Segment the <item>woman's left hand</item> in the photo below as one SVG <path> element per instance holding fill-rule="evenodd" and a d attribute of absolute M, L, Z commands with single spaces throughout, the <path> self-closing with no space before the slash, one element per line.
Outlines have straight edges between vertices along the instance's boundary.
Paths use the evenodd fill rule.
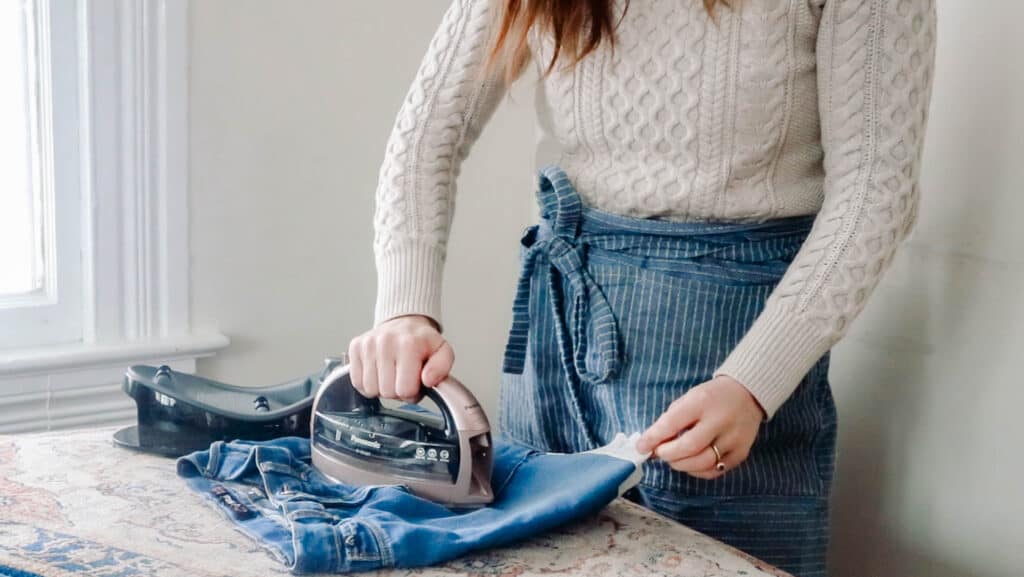
<path fill-rule="evenodd" d="M 653 451 L 653 455 L 667 462 L 674 469 L 702 479 L 713 479 L 736 467 L 747 458 L 765 414 L 758 402 L 743 384 L 727 376 L 719 376 L 693 388 L 674 401 L 655 423 L 644 432 L 637 444 L 637 450 L 642 453 Z M 717 447 L 726 468 L 722 471 L 716 470 L 717 458 L 711 443 Z"/>

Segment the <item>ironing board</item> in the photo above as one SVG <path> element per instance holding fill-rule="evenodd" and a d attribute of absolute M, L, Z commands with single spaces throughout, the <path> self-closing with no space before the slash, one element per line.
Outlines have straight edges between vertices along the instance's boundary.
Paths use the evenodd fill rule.
<path fill-rule="evenodd" d="M 46 577 L 110 576 L 209 577 L 260 577 L 289 574 L 284 567 L 243 534 L 236 531 L 217 511 L 200 501 L 176 475 L 173 460 L 116 448 L 110 440 L 115 428 L 0 437 L 0 575 L 38 575 Z M 471 555 L 438 567 L 373 573 L 378 577 L 464 575 L 480 576 L 593 575 L 708 577 L 786 575 L 773 567 L 621 498 L 595 516 L 514 546 Z"/>

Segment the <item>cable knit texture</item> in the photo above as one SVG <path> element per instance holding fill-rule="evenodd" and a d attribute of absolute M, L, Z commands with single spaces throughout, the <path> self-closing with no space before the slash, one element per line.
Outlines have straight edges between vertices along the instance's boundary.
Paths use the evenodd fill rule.
<path fill-rule="evenodd" d="M 709 18 L 698 0 L 633 0 L 620 26 L 614 49 L 606 43 L 571 70 L 560 69 L 537 85 L 541 129 L 560 145 L 562 165 L 587 205 L 624 215 L 685 221 L 754 221 L 817 213 L 814 229 L 750 330 L 714 374 L 734 377 L 750 389 L 771 418 L 815 362 L 843 336 L 873 290 L 916 217 L 920 160 L 932 82 L 936 18 L 934 0 L 743 0 Z M 463 160 L 508 89 L 497 75 L 480 76 L 499 0 L 453 0 L 432 40 L 396 120 L 380 172 L 374 227 L 379 290 L 374 325 L 402 314 L 424 314 L 441 323 L 440 295 L 447 240 L 455 205 L 456 180 Z M 540 70 L 551 57 L 553 40 L 535 30 L 529 38 L 533 64 Z"/>

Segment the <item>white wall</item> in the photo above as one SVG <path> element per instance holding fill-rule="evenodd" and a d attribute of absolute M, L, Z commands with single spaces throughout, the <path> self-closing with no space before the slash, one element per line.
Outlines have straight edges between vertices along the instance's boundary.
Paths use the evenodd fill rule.
<path fill-rule="evenodd" d="M 834 574 L 838 576 L 1020 576 L 1024 541 L 1024 463 L 1021 459 L 1024 440 L 1024 257 L 1024 111 L 1024 38 L 1018 28 L 1024 17 L 1024 3 L 1008 0 L 985 3 L 939 0 L 937 72 L 924 162 L 922 208 L 918 227 L 849 336 L 836 350 L 831 376 L 839 405 L 841 432 L 834 528 Z"/>
<path fill-rule="evenodd" d="M 974 2 L 940 0 L 938 69 L 925 162 L 923 206 L 918 228 L 847 340 L 835 352 L 832 377 L 840 410 L 841 434 L 833 538 L 835 576 L 998 576 L 1019 574 L 1020 544 L 1024 543 L 1024 500 L 1021 496 L 1024 389 L 1020 360 L 1024 355 L 1024 225 L 1024 66 L 1014 58 L 1024 53 L 1024 38 L 1014 25 L 1024 20 L 1024 3 L 1002 0 L 981 10 Z M 366 329 L 372 320 L 374 276 L 371 248 L 373 193 L 386 138 L 401 100 L 448 0 L 359 2 L 255 0 L 204 0 L 192 3 L 191 131 L 193 291 L 194 323 L 217 326 L 234 341 L 229 350 L 199 364 L 201 373 L 239 383 L 270 383 L 315 369 L 322 356 L 345 350 L 350 337 Z M 465 165 L 451 245 L 444 300 L 448 336 L 456 351 L 455 373 L 477 390 L 493 415 L 500 361 L 514 287 L 518 234 L 534 214 L 532 87 L 519 84 L 515 105 L 501 108 Z"/>
<path fill-rule="evenodd" d="M 251 0 L 204 0 L 191 3 L 191 242 L 193 261 L 193 322 L 198 326 L 216 326 L 233 340 L 228 350 L 199 364 L 201 374 L 241 384 L 268 384 L 316 370 L 324 356 L 346 351 L 350 338 L 370 328 L 374 302 L 375 276 L 371 243 L 375 185 L 388 134 L 403 98 L 448 1 L 375 0 L 370 2 Z M 450 246 L 443 305 L 447 335 L 457 355 L 453 373 L 481 393 L 481 401 L 494 412 L 502 348 L 511 318 L 520 232 L 533 215 L 533 120 L 531 87 L 521 84 L 488 125 L 464 166 Z"/>

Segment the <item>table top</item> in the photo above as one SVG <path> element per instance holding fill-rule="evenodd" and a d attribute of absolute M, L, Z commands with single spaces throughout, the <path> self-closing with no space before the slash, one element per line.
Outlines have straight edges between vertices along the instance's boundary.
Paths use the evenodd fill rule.
<path fill-rule="evenodd" d="M 0 564 L 50 577 L 97 575 L 181 577 L 248 577 L 289 574 L 286 568 L 199 498 L 175 473 L 174 460 L 138 453 L 113 446 L 112 428 L 0 437 Z M 599 514 L 515 545 L 472 554 L 438 567 L 381 571 L 377 576 L 417 576 L 466 575 L 523 576 L 546 575 L 699 576 L 704 577 L 786 575 L 777 569 L 626 500 L 618 498 Z"/>

